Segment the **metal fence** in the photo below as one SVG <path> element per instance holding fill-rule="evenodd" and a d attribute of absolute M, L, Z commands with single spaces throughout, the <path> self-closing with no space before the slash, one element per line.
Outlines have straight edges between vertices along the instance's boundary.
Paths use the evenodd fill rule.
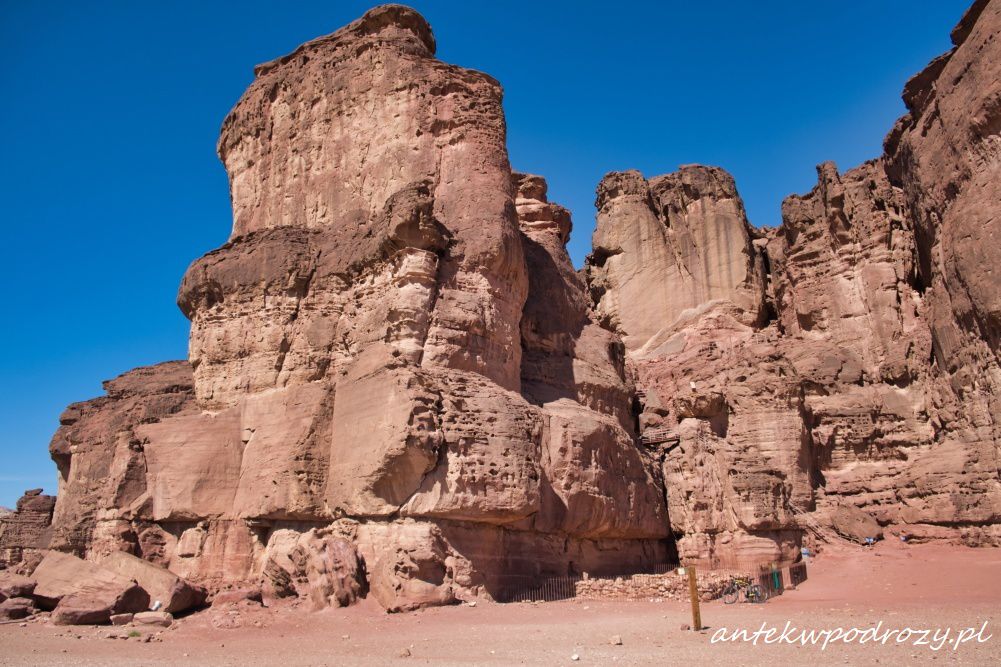
<path fill-rule="evenodd" d="M 806 562 L 801 562 L 790 566 L 788 569 L 790 582 L 792 586 L 797 586 L 806 581 L 807 579 L 807 569 Z"/>

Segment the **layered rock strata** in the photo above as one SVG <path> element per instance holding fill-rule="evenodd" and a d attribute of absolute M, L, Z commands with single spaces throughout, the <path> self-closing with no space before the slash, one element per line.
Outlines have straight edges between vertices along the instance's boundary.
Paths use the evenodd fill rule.
<path fill-rule="evenodd" d="M 134 371 L 107 384 L 108 396 L 69 408 L 51 447 L 62 476 L 54 545 L 92 559 L 125 550 L 208 586 L 263 578 L 269 596 L 308 595 L 317 606 L 346 604 L 368 592 L 393 611 L 497 592 L 513 581 L 544 574 L 648 565 L 668 559 L 666 508 L 658 470 L 634 441 L 632 392 L 619 339 L 591 319 L 584 287 L 564 250 L 571 226 L 567 211 L 547 201 L 543 179 L 512 174 L 507 157 L 500 85 L 486 75 L 436 61 L 434 40 L 424 19 L 408 8 L 384 5 L 341 30 L 256 69 L 257 78 L 224 122 L 218 150 L 230 176 L 234 221 L 231 241 L 192 264 L 179 289 L 178 304 L 191 321 L 189 360 Z"/>
<path fill-rule="evenodd" d="M 906 85 L 908 112 L 887 138 L 885 156 L 844 173 L 825 163 L 813 192 L 786 200 L 779 230 L 751 228 L 732 178 L 719 168 L 695 166 L 648 180 L 636 172 L 611 173 L 599 186 L 594 252 L 578 273 L 565 250 L 572 224 L 567 210 L 549 201 L 544 178 L 512 172 L 507 158 L 501 86 L 487 75 L 439 62 L 430 28 L 415 11 L 389 4 L 256 70 L 256 79 L 224 121 L 218 149 L 229 176 L 234 219 L 230 241 L 190 265 L 177 300 L 191 324 L 188 360 L 137 369 L 105 384 L 106 396 L 68 407 L 50 447 L 61 476 L 50 547 L 83 557 L 113 585 L 66 592 L 65 618 L 103 618 L 153 593 L 188 606 L 225 587 L 271 601 L 302 596 L 315 608 L 346 605 L 369 595 L 392 612 L 502 593 L 548 575 L 631 572 L 674 558 L 781 561 L 798 555 L 804 529 L 865 536 L 883 530 L 983 544 L 1000 540 L 998 312 L 993 238 L 998 224 L 1000 0 L 976 3 L 954 32 L 956 47 Z"/>
<path fill-rule="evenodd" d="M 48 548 L 51 537 L 51 524 L 56 498 L 42 493 L 42 489 L 32 489 L 26 491 L 16 503 L 16 509 L 10 512 L 0 513 L 0 570 L 16 565 L 26 559 L 31 560 L 37 557 L 41 551 Z"/>
<path fill-rule="evenodd" d="M 904 96 L 909 112 L 886 137 L 886 155 L 841 174 L 831 162 L 818 166 L 818 185 L 807 195 L 790 197 L 783 203 L 781 228 L 759 231 L 748 225 L 731 179 L 716 168 L 690 166 L 647 182 L 638 172 L 610 173 L 598 187 L 598 226 L 585 272 L 596 311 L 623 336 L 643 400 L 641 426 L 645 442 L 662 458 L 672 528 L 684 557 L 782 559 L 796 555 L 803 530 L 823 535 L 858 513 L 852 525 L 873 521 L 911 538 L 945 537 L 976 544 L 1001 542 L 1001 484 L 999 480 L 997 289 L 994 235 L 999 234 L 999 81 L 1001 2 L 976 2 L 953 33 L 955 47 L 906 84 Z"/>

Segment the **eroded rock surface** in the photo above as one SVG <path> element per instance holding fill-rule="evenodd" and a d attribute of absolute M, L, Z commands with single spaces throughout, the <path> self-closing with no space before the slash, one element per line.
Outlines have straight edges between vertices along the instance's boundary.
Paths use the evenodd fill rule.
<path fill-rule="evenodd" d="M 32 489 L 26 491 L 17 502 L 15 510 L 0 514 L 0 569 L 14 566 L 23 562 L 39 558 L 43 550 L 48 548 L 51 537 L 51 524 L 56 498 L 42 493 L 42 489 Z"/>
<path fill-rule="evenodd" d="M 818 166 L 818 185 L 808 194 L 786 199 L 780 228 L 756 232 L 740 216 L 692 215 L 719 210 L 720 189 L 687 187 L 680 218 L 677 203 L 666 205 L 657 184 L 727 182 L 716 168 L 692 167 L 648 182 L 635 172 L 608 175 L 599 186 L 595 250 L 586 267 L 594 306 L 624 337 L 643 400 L 643 440 L 662 458 L 671 522 L 683 557 L 777 559 L 796 555 L 803 528 L 834 526 L 854 537 L 876 534 L 875 523 L 912 538 L 944 537 L 981 545 L 1001 541 L 1001 485 L 999 481 L 997 287 L 994 237 L 999 231 L 999 73 L 1001 2 L 976 2 L 953 33 L 955 48 L 909 82 L 903 94 L 909 110 L 886 139 L 886 155 L 841 174 L 831 162 Z M 687 247 L 714 249 L 711 263 L 676 241 L 680 230 L 703 241 Z M 729 211 L 742 210 L 734 188 L 723 188 Z M 746 279 L 763 265 L 762 281 Z"/>
<path fill-rule="evenodd" d="M 618 337 L 592 320 L 583 283 L 568 258 L 569 213 L 546 200 L 544 179 L 513 174 L 507 159 L 501 86 L 487 75 L 439 62 L 427 22 L 408 8 L 389 5 L 256 70 L 257 78 L 224 122 L 218 150 L 230 176 L 234 221 L 230 242 L 191 264 L 179 289 L 178 304 L 191 321 L 189 360 L 134 371 L 107 384 L 108 396 L 69 408 L 51 448 L 62 475 L 54 546 L 97 560 L 124 551 L 211 588 L 258 582 L 265 597 L 309 596 L 315 607 L 348 604 L 368 591 L 392 611 L 499 593 L 516 578 L 666 561 L 666 507 L 658 468 L 634 441 L 633 390 Z"/>
<path fill-rule="evenodd" d="M 107 395 L 68 407 L 50 447 L 61 476 L 48 562 L 40 564 L 35 598 L 69 622 L 127 613 L 151 593 L 176 612 L 214 593 L 213 604 L 306 597 L 314 608 L 347 605 L 368 594 L 392 612 L 504 594 L 545 574 L 634 572 L 672 558 L 782 560 L 797 556 L 805 530 L 836 526 L 853 537 L 887 531 L 985 544 L 1000 541 L 998 354 L 1001 312 L 996 288 L 999 158 L 1001 0 L 977 2 L 954 33 L 956 47 L 906 85 L 909 113 L 888 136 L 884 156 L 843 173 L 824 163 L 815 190 L 786 200 L 780 229 L 750 227 L 734 181 L 723 169 L 693 165 L 648 180 L 636 171 L 610 174 L 599 184 L 594 249 L 583 272 L 575 271 L 565 247 L 573 226 L 568 210 L 549 200 L 543 177 L 513 172 L 507 158 L 501 86 L 484 74 L 440 62 L 428 23 L 411 9 L 389 4 L 264 66 L 223 124 L 218 150 L 229 175 L 234 218 L 230 241 L 190 265 L 176 299 L 191 323 L 188 360 L 137 369 L 105 384 Z M 52 568 L 60 557 L 89 584 L 81 590 Z"/>
<path fill-rule="evenodd" d="M 660 339 L 657 335 L 703 304 L 723 300 L 738 307 L 740 320 L 753 325 L 762 321 L 764 305 L 764 280 L 762 259 L 752 244 L 753 235 L 732 177 L 722 169 L 689 164 L 676 172 L 647 180 L 637 171 L 608 174 L 598 186 L 597 199 L 598 217 L 587 271 L 596 314 L 621 331 L 629 349 L 639 349 Z"/>

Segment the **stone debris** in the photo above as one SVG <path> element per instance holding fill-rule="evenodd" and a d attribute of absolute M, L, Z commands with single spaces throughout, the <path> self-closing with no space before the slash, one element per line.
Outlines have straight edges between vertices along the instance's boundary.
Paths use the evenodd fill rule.
<path fill-rule="evenodd" d="M 122 551 L 116 551 L 106 555 L 98 561 L 101 566 L 124 577 L 134 580 L 147 592 L 154 601 L 151 607 L 153 611 L 162 610 L 169 613 L 177 613 L 201 606 L 206 600 L 206 591 L 202 588 L 192 584 L 161 566 Z"/>
<path fill-rule="evenodd" d="M 644 599 L 689 600 L 689 586 L 687 576 L 679 575 L 674 571 L 664 574 L 639 574 L 612 579 L 590 578 L 576 582 L 576 598 L 583 600 L 608 599 L 628 599 L 637 600 Z M 731 573 L 700 572 L 697 579 L 700 600 L 708 601 L 719 598 L 734 576 L 750 576 Z"/>

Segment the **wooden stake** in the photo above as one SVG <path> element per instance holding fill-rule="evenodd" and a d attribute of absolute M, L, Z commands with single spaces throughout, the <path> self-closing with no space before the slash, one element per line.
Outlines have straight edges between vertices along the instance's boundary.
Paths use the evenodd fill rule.
<path fill-rule="evenodd" d="M 688 577 L 693 622 L 692 627 L 693 631 L 698 631 L 702 630 L 701 621 L 700 606 L 695 567 L 690 565 L 684 568 Z"/>

